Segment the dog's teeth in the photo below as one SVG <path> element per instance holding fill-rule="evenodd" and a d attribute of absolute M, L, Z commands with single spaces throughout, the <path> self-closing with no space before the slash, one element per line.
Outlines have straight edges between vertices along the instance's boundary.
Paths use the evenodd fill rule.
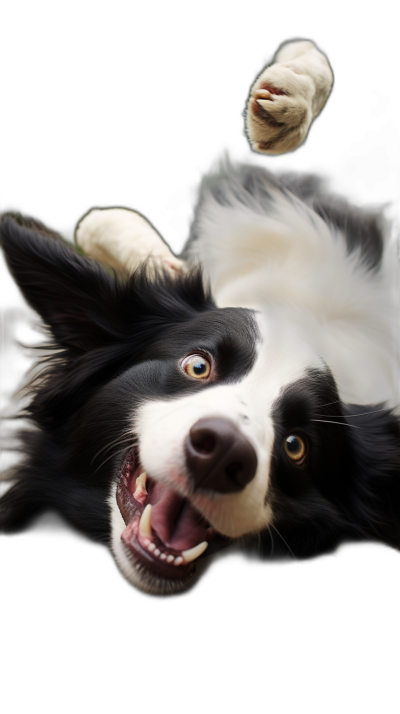
<path fill-rule="evenodd" d="M 167 557 L 167 561 L 168 563 L 172 563 L 174 560 L 174 556 L 172 555 L 168 555 Z"/>
<path fill-rule="evenodd" d="M 166 560 L 167 558 L 168 557 L 164 554 L 166 553 L 161 553 L 160 558 L 162 560 Z"/>
<path fill-rule="evenodd" d="M 140 520 L 139 529 L 139 534 L 142 538 L 146 538 L 151 537 L 151 511 L 152 507 L 149 503 L 144 509 Z"/>
<path fill-rule="evenodd" d="M 156 547 L 154 543 L 150 543 L 148 547 L 148 549 L 150 552 L 155 551 Z"/>
<path fill-rule="evenodd" d="M 181 556 L 177 556 L 174 561 L 174 565 L 177 566 L 181 565 L 183 562 L 183 558 Z"/>
<path fill-rule="evenodd" d="M 161 553 L 161 552 L 157 547 L 154 551 L 154 555 L 157 557 L 159 557 Z"/>
<path fill-rule="evenodd" d="M 185 563 L 188 563 L 199 557 L 206 549 L 208 546 L 208 541 L 204 541 L 192 548 L 182 552 L 182 556 Z"/>
<path fill-rule="evenodd" d="M 135 491 L 133 495 L 134 498 L 143 505 L 147 497 L 146 484 L 147 474 L 148 473 L 144 472 L 138 476 L 135 483 Z"/>
<path fill-rule="evenodd" d="M 144 489 L 146 486 L 147 473 L 145 472 L 144 472 L 138 476 L 136 480 L 136 487 L 139 487 L 137 486 L 142 485 Z"/>

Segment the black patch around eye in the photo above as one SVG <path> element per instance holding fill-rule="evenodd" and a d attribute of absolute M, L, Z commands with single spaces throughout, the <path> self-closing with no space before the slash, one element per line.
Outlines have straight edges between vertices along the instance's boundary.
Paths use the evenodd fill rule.
<path fill-rule="evenodd" d="M 306 376 L 285 388 L 274 405 L 272 412 L 275 434 L 275 444 L 271 460 L 270 476 L 272 491 L 279 492 L 293 498 L 300 498 L 314 489 L 323 492 L 329 492 L 331 483 L 337 484 L 340 479 L 340 466 L 344 427 L 342 423 L 343 417 L 335 383 L 328 370 L 309 370 Z"/>

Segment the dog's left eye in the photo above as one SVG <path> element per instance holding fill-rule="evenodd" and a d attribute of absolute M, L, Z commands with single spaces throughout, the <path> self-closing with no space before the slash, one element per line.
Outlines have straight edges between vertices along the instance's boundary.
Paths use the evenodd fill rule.
<path fill-rule="evenodd" d="M 286 453 L 290 460 L 300 465 L 304 460 L 307 452 L 307 448 L 305 440 L 297 434 L 289 434 L 285 439 L 284 444 L 284 448 Z"/>
<path fill-rule="evenodd" d="M 183 360 L 181 364 L 182 369 L 191 377 L 197 379 L 207 379 L 210 374 L 211 370 L 211 364 L 209 360 L 202 355 L 198 354 L 193 354 L 195 355 L 190 355 Z"/>

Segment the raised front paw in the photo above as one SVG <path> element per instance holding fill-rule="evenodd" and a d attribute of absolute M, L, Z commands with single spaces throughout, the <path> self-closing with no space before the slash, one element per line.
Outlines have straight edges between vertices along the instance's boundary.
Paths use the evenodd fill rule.
<path fill-rule="evenodd" d="M 271 65 L 266 67 L 257 78 L 251 88 L 246 107 L 245 115 L 247 136 L 254 151 L 271 154 L 277 154 L 294 150 L 304 141 L 314 118 L 319 114 L 326 102 L 333 84 L 333 72 L 326 57 L 311 40 L 298 40 L 285 43 L 279 48 Z"/>
<path fill-rule="evenodd" d="M 249 140 L 253 149 L 259 152 L 277 154 L 294 150 L 303 142 L 307 134 L 313 118 L 312 105 L 313 93 L 313 81 L 306 75 L 297 73 L 292 69 L 279 64 L 275 64 L 267 68 L 257 79 L 250 91 L 246 109 L 246 129 Z"/>

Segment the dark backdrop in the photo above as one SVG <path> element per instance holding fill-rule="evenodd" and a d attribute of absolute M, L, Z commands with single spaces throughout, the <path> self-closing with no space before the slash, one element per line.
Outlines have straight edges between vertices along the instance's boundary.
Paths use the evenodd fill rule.
<path fill-rule="evenodd" d="M 224 164 L 254 163 L 315 174 L 326 185 L 360 205 L 384 205 L 388 219 L 399 222 L 398 60 L 397 39 L 389 18 L 370 17 L 350 24 L 345 8 L 294 18 L 286 7 L 271 13 L 261 5 L 218 21 L 198 5 L 182 15 L 150 9 L 148 17 L 102 15 L 85 23 L 61 10 L 57 16 L 14 18 L 2 47 L 0 211 L 34 218 L 71 241 L 77 223 L 91 208 L 122 207 L 137 210 L 147 218 L 177 254 L 187 239 L 197 187 L 204 175 Z M 112 657 L 105 644 L 110 638 L 114 653 L 126 642 L 141 642 L 146 630 L 149 649 L 156 648 L 159 669 L 165 667 L 165 655 L 173 644 L 194 656 L 200 641 L 209 652 L 202 664 L 215 675 L 214 653 L 223 651 L 240 668 L 244 651 L 271 667 L 287 669 L 289 679 L 300 664 L 313 669 L 340 647 L 340 657 L 333 664 L 341 678 L 346 676 L 342 659 L 357 647 L 360 652 L 372 635 L 378 639 L 380 656 L 385 656 L 398 609 L 400 560 L 393 554 L 370 548 L 352 550 L 330 561 L 263 570 L 259 559 L 219 565 L 192 596 L 173 602 L 160 602 L 140 597 L 120 579 L 107 552 L 100 546 L 88 547 L 61 530 L 21 543 L 2 542 L 4 607 L 21 641 L 32 643 L 43 637 L 51 651 L 59 653 L 65 640 L 84 653 L 95 641 L 105 662 Z M 305 145 L 292 155 L 276 158 L 261 157 L 251 152 L 244 134 L 244 109 L 251 84 L 282 43 L 292 39 L 312 39 L 328 54 L 335 77 L 333 92 L 320 117 L 315 122 Z M 18 294 L 2 264 L 0 270 L 2 311 L 21 306 Z M 311 644 L 306 665 L 303 660 L 303 642 Z"/>

